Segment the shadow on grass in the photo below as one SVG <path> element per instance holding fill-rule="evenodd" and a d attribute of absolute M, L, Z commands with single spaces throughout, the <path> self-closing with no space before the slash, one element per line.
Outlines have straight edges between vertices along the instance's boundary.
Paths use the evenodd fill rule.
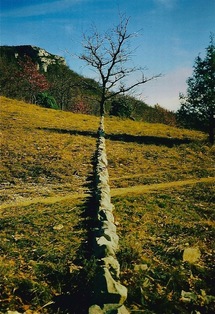
<path fill-rule="evenodd" d="M 182 139 L 167 137 L 146 136 L 139 136 L 127 134 L 123 133 L 124 134 L 106 134 L 106 139 L 108 139 L 114 141 L 133 142 L 134 142 L 138 144 L 153 145 L 158 145 L 156 146 L 164 145 L 168 147 L 172 147 L 176 145 L 187 144 L 191 142 L 191 140 L 189 139 Z"/>
<path fill-rule="evenodd" d="M 134 142 L 135 143 L 139 144 L 152 145 L 156 145 L 158 146 L 163 145 L 171 148 L 172 147 L 176 145 L 177 146 L 183 144 L 188 144 L 192 142 L 192 140 L 187 138 L 182 139 L 169 137 L 149 136 L 132 135 L 124 133 L 120 134 L 105 134 L 105 138 L 112 141 L 120 141 L 130 143 Z M 97 132 L 87 131 L 75 130 L 71 130 L 52 128 L 38 128 L 38 129 L 47 131 L 51 132 L 55 132 L 65 134 L 76 135 L 87 136 L 95 138 L 97 138 Z"/>
<path fill-rule="evenodd" d="M 95 179 L 94 175 L 95 171 L 95 154 L 91 160 L 93 170 L 87 179 L 86 186 L 90 192 L 90 195 L 81 206 L 82 212 L 80 218 L 80 223 L 74 229 L 81 230 L 79 229 L 85 230 L 86 236 L 76 253 L 76 258 L 73 262 L 74 268 L 75 269 L 65 274 L 65 278 L 62 278 L 64 288 L 63 289 L 61 295 L 55 296 L 52 303 L 49 307 L 50 313 L 57 314 L 87 314 L 92 301 L 92 282 L 95 276 L 97 264 L 93 254 L 93 240 L 94 238 L 92 233 L 93 228 L 96 227 L 96 214 L 97 204 L 94 197 L 95 191 Z"/>

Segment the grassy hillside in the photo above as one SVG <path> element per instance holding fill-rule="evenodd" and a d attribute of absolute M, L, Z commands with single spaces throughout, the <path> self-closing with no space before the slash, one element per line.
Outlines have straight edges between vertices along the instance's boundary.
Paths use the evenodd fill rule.
<path fill-rule="evenodd" d="M 213 260 L 214 216 L 214 147 L 209 147 L 206 142 L 206 136 L 202 133 L 154 124 L 111 118 L 106 118 L 105 122 L 107 137 L 106 141 L 112 199 L 115 206 L 115 215 L 120 244 L 118 258 L 121 265 L 121 280 L 128 288 L 129 294 L 126 306 L 134 313 L 210 313 L 214 311 L 214 287 L 212 283 L 214 276 Z M 93 259 L 86 255 L 87 229 L 87 222 L 85 213 L 93 169 L 92 160 L 96 145 L 96 134 L 99 122 L 97 117 L 46 109 L 1 97 L 1 127 L 2 131 L 1 148 L 1 175 L 2 187 L 1 191 L 0 230 L 0 309 L 4 310 L 9 309 L 29 313 L 64 313 L 58 309 L 58 304 L 67 304 L 68 299 L 61 299 L 66 295 L 70 295 L 69 301 L 74 313 L 81 313 L 76 309 L 78 296 L 83 298 L 95 268 Z M 54 298 L 55 306 L 51 304 Z"/>

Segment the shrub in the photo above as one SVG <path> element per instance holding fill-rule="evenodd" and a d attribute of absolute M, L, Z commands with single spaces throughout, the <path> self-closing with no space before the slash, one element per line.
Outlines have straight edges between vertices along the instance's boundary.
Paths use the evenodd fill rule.
<path fill-rule="evenodd" d="M 114 99 L 111 104 L 110 115 L 127 118 L 130 117 L 133 110 L 133 108 L 131 104 L 127 98 L 125 97 L 120 97 L 115 99 Z"/>
<path fill-rule="evenodd" d="M 56 109 L 60 109 L 59 108 L 54 97 L 50 96 L 48 93 L 44 92 L 45 93 L 39 93 L 36 98 L 36 103 L 46 108 Z"/>

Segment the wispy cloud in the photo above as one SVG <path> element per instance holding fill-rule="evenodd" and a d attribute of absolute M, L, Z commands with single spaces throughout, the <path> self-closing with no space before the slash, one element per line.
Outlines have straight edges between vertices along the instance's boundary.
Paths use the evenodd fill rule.
<path fill-rule="evenodd" d="M 161 5 L 167 9 L 172 9 L 176 6 L 177 0 L 154 0 L 154 2 L 160 5 Z"/>
<path fill-rule="evenodd" d="M 85 2 L 88 0 L 58 0 L 54 1 L 50 1 L 34 4 L 27 5 L 21 8 L 16 8 L 16 7 L 10 10 L 6 11 L 1 14 L 1 17 L 12 17 L 21 18 L 27 17 L 40 16 L 50 14 L 57 12 L 60 12 L 68 9 L 79 3 Z"/>

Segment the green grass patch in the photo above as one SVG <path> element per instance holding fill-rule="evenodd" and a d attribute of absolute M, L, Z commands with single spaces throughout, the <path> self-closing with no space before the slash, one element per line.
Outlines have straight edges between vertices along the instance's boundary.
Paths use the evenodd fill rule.
<path fill-rule="evenodd" d="M 147 313 L 190 313 L 196 311 L 202 313 L 212 313 L 214 309 L 214 291 L 213 279 L 215 274 L 213 260 L 214 249 L 213 240 L 215 235 L 214 212 L 214 184 L 197 184 L 191 187 L 180 188 L 144 195 L 136 195 L 128 197 L 117 197 L 113 199 L 115 207 L 115 213 L 118 224 L 118 234 L 120 238 L 120 250 L 118 254 L 118 258 L 121 265 L 121 280 L 129 289 L 127 306 L 136 313 L 143 311 Z M 197 248 L 200 253 L 196 260 L 183 260 L 183 253 L 188 248 Z"/>
<path fill-rule="evenodd" d="M 84 206 L 83 201 L 75 202 L 70 200 L 50 205 L 37 204 L 22 208 L 12 207 L 1 212 L 1 220 L 0 231 L 1 239 L 0 243 L 1 257 L 0 261 L 1 283 L 0 287 L 1 299 L 2 304 L 1 309 L 11 308 L 15 308 L 23 311 L 28 308 L 39 310 L 56 296 L 62 293 L 66 293 L 66 289 L 69 289 L 70 282 L 73 275 L 78 276 L 78 273 L 82 267 L 82 261 L 84 258 L 81 247 L 83 242 L 87 239 L 83 216 Z"/>

